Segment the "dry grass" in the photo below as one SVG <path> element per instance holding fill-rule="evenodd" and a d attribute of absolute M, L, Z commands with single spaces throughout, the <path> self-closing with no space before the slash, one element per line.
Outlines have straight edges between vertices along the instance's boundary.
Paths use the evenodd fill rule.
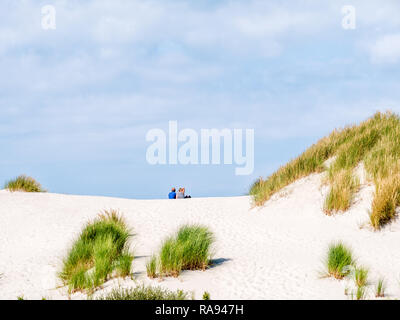
<path fill-rule="evenodd" d="M 358 178 L 354 177 L 351 170 L 342 169 L 338 173 L 333 176 L 334 178 L 331 182 L 331 187 L 329 192 L 325 200 L 325 204 L 324 209 L 325 213 L 329 215 L 337 211 L 346 211 L 350 207 L 353 196 L 359 188 L 359 183 Z"/>
<path fill-rule="evenodd" d="M 372 203 L 372 211 L 370 215 L 370 223 L 375 229 L 379 229 L 383 225 L 387 223 L 393 219 L 396 215 L 396 209 L 400 203 L 400 180 L 398 176 L 396 177 L 388 177 L 382 180 L 377 182 L 376 187 L 376 193 Z"/>
<path fill-rule="evenodd" d="M 255 205 L 261 206 L 275 193 L 296 180 L 313 173 L 325 171 L 324 162 L 335 155 L 335 159 L 328 170 L 328 182 L 330 186 L 330 190 L 327 196 L 324 209 L 327 214 L 333 214 L 338 211 L 344 211 L 348 209 L 355 194 L 359 188 L 359 183 L 353 174 L 355 168 L 362 160 L 369 178 L 375 183 L 376 189 L 371 215 L 371 224 L 375 229 L 379 229 L 396 215 L 396 209 L 400 204 L 400 118 L 391 112 L 381 113 L 377 112 L 374 116 L 358 125 L 350 126 L 340 130 L 336 130 L 313 145 L 298 157 L 279 169 L 265 180 L 261 178 L 254 183 L 250 191 Z"/>

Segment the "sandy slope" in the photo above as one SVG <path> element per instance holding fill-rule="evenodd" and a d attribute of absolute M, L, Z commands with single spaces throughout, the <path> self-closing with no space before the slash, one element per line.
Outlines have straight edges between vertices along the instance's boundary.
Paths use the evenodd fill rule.
<path fill-rule="evenodd" d="M 116 208 L 121 210 L 136 234 L 133 241 L 136 258 L 133 265 L 134 280 L 113 280 L 106 283 L 104 290 L 109 290 L 116 285 L 129 286 L 142 282 L 190 291 L 199 299 L 205 290 L 210 291 L 212 299 L 346 299 L 344 293 L 345 281 L 318 278 L 322 266 L 322 260 L 329 242 L 340 239 L 351 245 L 360 263 L 370 268 L 371 280 L 384 275 L 388 284 L 387 292 L 391 298 L 400 298 L 400 221 L 395 222 L 380 232 L 372 232 L 368 227 L 360 228 L 367 220 L 373 190 L 373 186 L 363 185 L 351 210 L 345 214 L 332 217 L 325 216 L 321 210 L 327 187 L 321 187 L 321 176 L 316 174 L 294 183 L 272 198 L 263 208 L 250 209 L 250 197 L 188 199 L 184 200 L 136 200 L 51 194 L 32 194 L 0 192 L 0 295 L 0 299 L 15 299 L 21 295 L 28 299 L 39 299 L 43 297 L 58 299 L 68 298 L 65 288 L 58 288 L 56 273 L 60 268 L 61 260 L 72 241 L 87 220 L 95 217 L 101 209 Z M 161 240 L 186 222 L 207 224 L 215 232 L 217 239 L 215 251 L 216 265 L 206 271 L 184 272 L 178 279 L 168 278 L 161 282 L 147 279 L 145 275 L 145 262 L 147 257 L 157 250 Z M 72 298 L 84 298 L 83 294 L 74 294 Z M 370 294 L 372 298 L 373 285 Z"/>

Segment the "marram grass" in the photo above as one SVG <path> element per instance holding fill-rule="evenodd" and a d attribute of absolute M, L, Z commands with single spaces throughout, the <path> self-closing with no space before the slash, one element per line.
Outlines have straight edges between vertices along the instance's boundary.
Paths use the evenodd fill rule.
<path fill-rule="evenodd" d="M 367 291 L 365 286 L 358 286 L 356 289 L 355 295 L 354 295 L 353 299 L 355 298 L 357 300 L 365 300 L 367 297 Z"/>
<path fill-rule="evenodd" d="M 64 284 L 68 286 L 70 291 L 85 290 L 93 291 L 97 287 L 101 285 L 112 276 L 129 276 L 133 257 L 129 250 L 128 241 L 130 237 L 130 233 L 128 228 L 122 217 L 114 209 L 103 213 L 94 221 L 87 224 L 80 234 L 78 238 L 73 244 L 63 262 L 63 267 L 59 275 Z"/>
<path fill-rule="evenodd" d="M 335 175 L 331 182 L 331 186 L 328 194 L 325 200 L 324 209 L 325 213 L 329 215 L 336 211 L 346 211 L 350 207 L 353 195 L 358 189 L 359 185 L 358 178 L 354 177 L 351 170 L 342 169 Z"/>
<path fill-rule="evenodd" d="M 336 242 L 338 243 L 333 243 L 329 246 L 328 251 L 325 262 L 326 268 L 326 272 L 327 276 L 331 276 L 337 279 L 342 279 L 348 275 L 353 267 L 355 266 L 355 262 L 352 256 L 352 253 L 350 249 L 346 247 L 342 242 Z"/>
<path fill-rule="evenodd" d="M 400 179 L 399 174 L 395 176 L 387 177 L 377 181 L 376 186 L 375 196 L 372 203 L 372 211 L 370 215 L 370 222 L 372 226 L 376 229 L 380 229 L 384 225 L 392 220 L 396 215 L 396 209 L 400 203 Z"/>
<path fill-rule="evenodd" d="M 97 300 L 188 300 L 189 294 L 181 290 L 172 291 L 158 287 L 154 287 L 150 286 L 141 285 L 134 288 L 130 288 L 126 289 L 122 288 L 113 289 L 109 294 L 100 296 L 95 299 Z"/>
<path fill-rule="evenodd" d="M 7 189 L 12 192 L 20 191 L 25 192 L 47 192 L 42 187 L 39 182 L 38 182 L 33 178 L 25 175 L 21 175 L 17 177 L 16 178 L 6 182 L 4 188 Z"/>
<path fill-rule="evenodd" d="M 157 276 L 157 258 L 154 254 L 146 263 L 146 268 L 147 276 L 152 279 L 156 278 Z"/>
<path fill-rule="evenodd" d="M 178 230 L 177 234 L 166 239 L 162 244 L 158 257 L 157 257 L 160 276 L 172 276 L 177 277 L 182 270 L 205 270 L 210 262 L 212 254 L 212 247 L 214 240 L 213 234 L 207 227 L 199 225 L 184 225 Z M 148 272 L 152 268 L 149 264 Z"/>
<path fill-rule="evenodd" d="M 385 297 L 385 288 L 386 290 L 385 282 L 383 278 L 379 278 L 375 288 L 375 296 L 379 298 L 384 297 Z"/>
<path fill-rule="evenodd" d="M 382 113 L 378 112 L 372 117 L 358 125 L 350 126 L 340 130 L 335 130 L 328 136 L 323 138 L 309 148 L 298 157 L 279 169 L 266 179 L 259 178 L 251 187 L 250 194 L 253 198 L 255 205 L 261 206 L 275 193 L 291 183 L 312 173 L 328 170 L 328 182 L 330 186 L 330 190 L 325 201 L 324 210 L 327 214 L 332 214 L 338 211 L 345 211 L 351 206 L 352 200 L 359 187 L 359 182 L 354 176 L 354 169 L 362 161 L 369 178 L 374 183 L 376 188 L 370 218 L 371 225 L 376 229 L 380 228 L 396 216 L 396 209 L 400 204 L 400 117 L 390 112 Z M 324 162 L 334 156 L 334 160 L 329 168 L 324 168 Z"/>
<path fill-rule="evenodd" d="M 367 286 L 368 282 L 368 269 L 361 267 L 356 267 L 354 270 L 354 281 L 356 286 L 359 287 L 363 287 Z"/>

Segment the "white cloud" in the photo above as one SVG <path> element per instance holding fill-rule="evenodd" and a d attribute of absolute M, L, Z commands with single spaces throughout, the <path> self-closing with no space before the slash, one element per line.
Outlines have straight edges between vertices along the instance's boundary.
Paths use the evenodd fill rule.
<path fill-rule="evenodd" d="M 338 94 L 327 80 L 343 67 L 343 62 L 328 67 L 323 55 L 323 36 L 331 41 L 332 30 L 342 36 L 340 7 L 309 1 L 302 2 L 282 1 L 279 5 L 264 1 L 230 1 L 199 8 L 191 1 L 146 1 L 96 0 L 92 1 L 53 1 L 57 11 L 57 31 L 47 32 L 40 29 L 40 5 L 32 1 L 25 1 L 26 6 L 13 5 L 10 16 L 0 13 L 0 54 L 2 50 L 0 85 L 5 95 L 25 108 L 21 113 L 21 117 L 34 107 L 38 109 L 33 124 L 28 123 L 32 117 L 27 117 L 26 128 L 53 132 L 58 130 L 67 132 L 70 126 L 84 130 L 91 125 L 100 129 L 107 123 L 113 127 L 134 125 L 139 121 L 159 121 L 176 112 L 182 118 L 205 121 L 223 122 L 231 117 L 247 117 L 256 125 L 263 127 L 264 117 L 255 118 L 269 103 L 285 110 L 290 110 L 282 96 L 287 96 L 304 104 L 304 99 L 315 98 L 315 92 L 300 94 L 294 88 L 304 86 L 314 81 L 310 88 L 333 91 L 333 101 Z M 276 56 L 285 51 L 293 39 L 306 42 L 305 50 L 321 51 L 321 60 L 302 61 L 308 53 L 300 52 L 292 65 L 295 70 L 281 69 L 272 70 L 282 61 L 273 59 L 274 66 L 260 63 L 260 73 L 246 73 L 253 60 L 258 64 L 261 60 L 253 59 Z M 379 19 L 374 19 L 372 4 L 363 8 L 363 2 L 355 2 L 361 22 L 360 31 L 365 32 L 367 25 L 395 26 L 392 9 L 398 5 L 392 1 L 379 11 Z M 400 37 L 396 34 L 378 39 L 370 49 L 374 61 L 397 62 L 400 55 Z M 343 76 L 336 76 L 339 81 L 351 81 L 349 74 L 343 70 Z M 247 91 L 241 81 L 249 78 L 252 83 Z M 293 106 L 293 127 L 299 112 Z M 361 81 L 355 74 L 353 88 Z M 304 78 L 304 74 L 314 76 L 312 80 Z M 322 79 L 323 86 L 318 86 L 318 76 Z M 252 107 L 251 96 L 257 101 Z M 282 118 L 281 113 L 277 111 L 277 119 Z M 5 107 L 5 103 L 0 102 L 0 107 Z M 338 41 L 337 52 L 341 49 Z M 233 56 L 240 59 L 228 59 Z M 213 119 L 208 119 L 211 112 Z"/>
<path fill-rule="evenodd" d="M 46 45 L 60 48 L 78 40 L 84 40 L 86 45 L 150 45 L 158 45 L 166 40 L 184 44 L 199 49 L 227 49 L 234 53 L 258 54 L 262 56 L 276 55 L 280 52 L 281 42 L 279 38 L 286 34 L 294 34 L 306 31 L 319 32 L 327 20 L 318 7 L 285 6 L 259 1 L 225 2 L 212 6 L 199 9 L 195 4 L 189 1 L 124 1 L 120 0 L 68 1 L 53 1 L 57 12 L 57 30 L 49 33 L 40 29 L 40 4 L 33 1 L 25 1 L 23 6 L 13 5 L 0 16 L 3 20 L 0 24 L 0 35 L 11 28 L 13 32 L 12 37 L 7 36 L 7 41 L 2 42 L 4 47 L 12 48 L 16 45 Z M 51 43 L 43 43 L 51 37 Z M 12 11 L 11 15 L 7 16 L 8 11 Z"/>
<path fill-rule="evenodd" d="M 371 60 L 375 63 L 396 63 L 400 61 L 400 33 L 396 34 L 392 34 L 386 35 L 378 39 L 375 43 L 370 46 L 370 50 Z"/>
<path fill-rule="evenodd" d="M 96 47 L 119 46 L 134 46 L 132 50 L 138 51 L 149 46 L 160 46 L 166 41 L 176 42 L 194 49 L 207 50 L 223 50 L 232 55 L 269 57 L 278 55 L 284 51 L 288 42 L 286 38 L 304 35 L 322 37 L 341 30 L 340 24 L 342 17 L 339 3 L 323 3 L 311 0 L 305 1 L 283 1 L 276 3 L 255 0 L 243 1 L 224 1 L 208 6 L 189 1 L 133 0 L 129 1 L 117 0 L 74 1 L 56 0 L 52 2 L 57 11 L 57 30 L 49 32 L 40 29 L 40 3 L 33 0 L 21 2 L 10 2 L 0 14 L 0 55 L 8 49 L 23 46 L 45 46 L 58 49 L 80 45 Z M 371 30 L 383 30 L 398 27 L 400 23 L 398 16 L 400 1 L 396 0 L 379 1 L 375 0 L 367 1 L 353 0 L 357 16 L 357 29 L 370 37 Z"/>
<path fill-rule="evenodd" d="M 354 0 L 349 3 L 354 6 L 356 10 L 357 20 L 360 24 L 360 28 L 368 27 L 372 27 L 376 30 L 381 30 L 391 28 L 395 28 L 400 26 L 399 11 L 400 13 L 400 1 L 396 0 L 371 0 L 367 1 L 363 0 Z"/>

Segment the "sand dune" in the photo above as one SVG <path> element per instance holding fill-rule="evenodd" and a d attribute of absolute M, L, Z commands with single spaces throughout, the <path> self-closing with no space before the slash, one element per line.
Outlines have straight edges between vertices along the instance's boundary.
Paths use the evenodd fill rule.
<path fill-rule="evenodd" d="M 132 242 L 134 249 L 135 259 L 133 264 L 134 280 L 115 279 L 106 283 L 101 291 L 106 291 L 116 286 L 133 286 L 142 282 L 161 286 L 172 289 L 181 289 L 193 292 L 195 297 L 200 299 L 204 291 L 210 292 L 212 299 L 347 299 L 343 292 L 347 282 L 330 279 L 320 279 L 319 271 L 323 268 L 322 261 L 328 245 L 332 240 L 342 240 L 352 248 L 359 262 L 369 268 L 371 282 L 382 276 L 387 280 L 387 295 L 392 298 L 400 298 L 399 278 L 400 274 L 400 224 L 398 220 L 378 232 L 374 232 L 366 225 L 374 189 L 372 185 L 364 184 L 359 192 L 351 209 L 343 214 L 330 217 L 324 215 L 322 209 L 327 187 L 321 186 L 321 174 L 315 174 L 291 184 L 274 196 L 261 208 L 251 209 L 250 197 L 214 198 L 197 198 L 182 200 L 133 200 L 101 197 L 65 195 L 45 193 L 41 194 L 0 192 L 0 295 L 0 299 L 14 299 L 22 295 L 27 299 L 68 299 L 66 289 L 61 287 L 56 275 L 61 267 L 61 261 L 72 242 L 87 220 L 94 218 L 100 210 L 112 208 L 121 210 L 135 234 Z M 208 225 L 216 234 L 215 265 L 206 271 L 184 271 L 179 278 L 167 278 L 162 281 L 147 279 L 145 269 L 146 259 L 157 250 L 162 239 L 178 228 L 182 223 L 200 223 Z M 72 295 L 72 299 L 86 298 L 82 293 Z M 373 285 L 370 286 L 369 298 L 373 298 Z"/>

